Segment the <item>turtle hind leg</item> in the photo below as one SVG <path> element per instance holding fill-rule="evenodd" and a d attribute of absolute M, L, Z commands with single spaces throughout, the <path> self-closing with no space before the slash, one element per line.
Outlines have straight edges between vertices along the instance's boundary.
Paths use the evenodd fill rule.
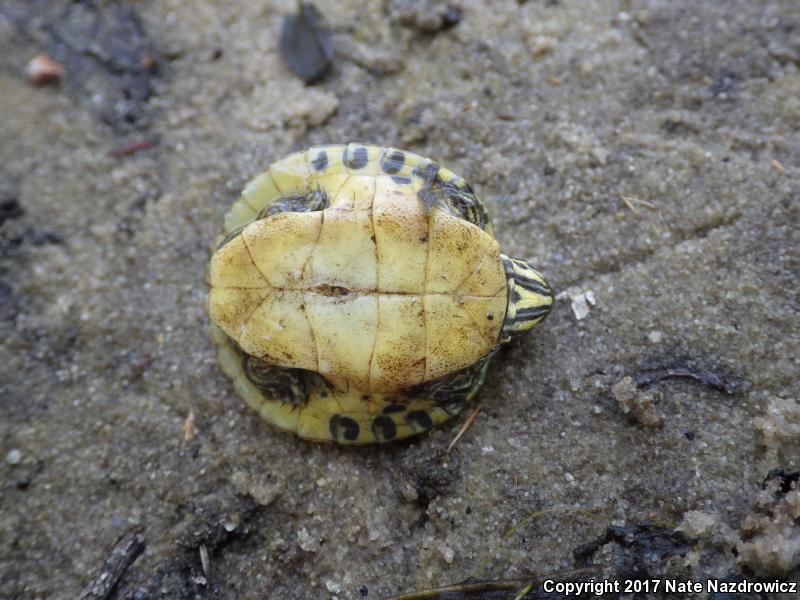
<path fill-rule="evenodd" d="M 403 394 L 375 394 L 370 397 L 370 401 L 381 409 L 379 413 L 367 415 L 353 420 L 360 422 L 362 432 L 358 443 L 394 441 L 416 435 L 444 422 L 461 412 L 464 407 L 475 395 L 483 383 L 489 363 L 495 352 L 491 353 L 473 365 L 439 380 L 417 386 Z M 346 431 L 341 428 L 341 421 L 337 420 L 332 426 L 335 440 Z"/>
<path fill-rule="evenodd" d="M 301 415 L 311 394 L 320 394 L 325 382 L 315 373 L 298 369 L 285 368 L 268 365 L 262 360 L 247 354 L 217 326 L 212 324 L 209 329 L 211 339 L 218 346 L 218 361 L 224 373 L 231 379 L 237 395 L 251 408 L 257 411 L 264 420 L 280 429 L 297 432 Z"/>
<path fill-rule="evenodd" d="M 266 399 L 277 401 L 295 406 L 301 406 L 305 404 L 308 398 L 308 383 L 304 370 L 272 366 L 255 356 L 243 355 L 243 373 L 255 387 L 259 389 Z"/>
<path fill-rule="evenodd" d="M 486 356 L 473 365 L 446 377 L 439 381 L 424 385 L 432 386 L 429 393 L 434 405 L 451 416 L 459 414 L 467 403 L 474 397 L 482 385 L 490 362 L 496 352 L 495 348 Z"/>
<path fill-rule="evenodd" d="M 433 382 L 426 383 L 399 394 L 364 394 L 353 388 L 343 390 L 335 389 L 316 373 L 299 369 L 276 367 L 245 353 L 217 327 L 212 325 L 211 337 L 219 347 L 219 361 L 223 370 L 233 381 L 237 394 L 266 421 L 279 428 L 293 432 L 303 438 L 315 441 L 332 441 L 341 444 L 364 444 L 390 442 L 416 435 L 444 422 L 460 412 L 475 395 L 482 384 L 493 352 L 472 366 Z"/>

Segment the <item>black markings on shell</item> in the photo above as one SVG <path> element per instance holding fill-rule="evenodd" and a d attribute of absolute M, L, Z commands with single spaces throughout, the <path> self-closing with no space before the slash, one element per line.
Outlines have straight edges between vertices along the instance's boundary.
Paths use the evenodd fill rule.
<path fill-rule="evenodd" d="M 356 170 L 360 169 L 366 166 L 368 162 L 368 151 L 362 146 L 358 146 L 352 149 L 352 154 L 349 150 L 349 147 L 345 147 L 343 161 L 348 168 Z"/>
<path fill-rule="evenodd" d="M 431 212 L 432 208 L 438 204 L 438 194 L 432 189 L 421 189 L 417 195 L 423 206 L 425 214 L 429 214 Z"/>
<path fill-rule="evenodd" d="M 393 419 L 386 415 L 379 415 L 373 419 L 371 426 L 372 432 L 377 440 L 386 441 L 393 439 L 397 434 L 397 428 Z"/>
<path fill-rule="evenodd" d="M 381 167 L 384 172 L 391 175 L 400 171 L 404 164 L 405 160 L 405 155 L 402 151 L 396 150 L 390 152 L 386 151 L 385 152 L 381 159 Z"/>
<path fill-rule="evenodd" d="M 432 427 L 433 421 L 427 412 L 422 410 L 418 410 L 414 411 L 410 411 L 405 417 L 408 424 L 416 431 L 421 431 Z"/>
<path fill-rule="evenodd" d="M 328 158 L 327 152 L 325 150 L 321 150 L 313 161 L 311 161 L 311 164 L 314 169 L 318 171 L 324 171 L 327 167 L 329 163 Z"/>
<path fill-rule="evenodd" d="M 344 441 L 354 441 L 359 437 L 360 428 L 357 422 L 352 418 L 341 415 L 335 415 L 330 418 L 329 425 L 330 433 L 335 440 Z"/>
<path fill-rule="evenodd" d="M 427 184 L 433 184 L 437 178 L 440 166 L 432 161 L 425 164 L 424 168 L 417 167 L 412 171 L 412 175 L 419 177 Z"/>

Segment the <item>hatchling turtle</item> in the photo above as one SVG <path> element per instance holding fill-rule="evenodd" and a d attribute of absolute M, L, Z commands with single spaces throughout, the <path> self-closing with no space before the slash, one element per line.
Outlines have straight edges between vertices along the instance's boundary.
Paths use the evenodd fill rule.
<path fill-rule="evenodd" d="M 488 364 L 500 345 L 529 330 L 548 314 L 554 297 L 543 277 L 524 261 L 501 255 L 485 209 L 467 182 L 427 158 L 395 148 L 352 144 L 315 147 L 286 157 L 249 182 L 225 218 L 222 238 L 210 261 L 208 307 L 211 337 L 218 346 L 219 362 L 239 395 L 269 423 L 312 440 L 356 444 L 391 441 L 419 433 L 459 413 L 482 385 Z"/>

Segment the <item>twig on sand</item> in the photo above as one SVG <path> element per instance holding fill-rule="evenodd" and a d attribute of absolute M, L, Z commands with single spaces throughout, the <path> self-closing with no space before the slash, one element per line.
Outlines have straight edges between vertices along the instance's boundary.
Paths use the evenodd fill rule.
<path fill-rule="evenodd" d="M 466 420 L 455 437 L 450 443 L 447 448 L 446 453 L 449 453 L 454 446 L 460 438 L 472 424 L 480 411 L 480 406 L 475 408 L 475 409 Z"/>
<path fill-rule="evenodd" d="M 633 376 L 635 384 L 640 388 L 665 379 L 676 378 L 692 379 L 704 385 L 725 393 L 729 395 L 734 395 L 742 389 L 744 381 L 735 378 L 722 376 L 705 369 L 680 366 L 650 370 L 638 373 Z"/>
<path fill-rule="evenodd" d="M 139 531 L 131 530 L 118 540 L 104 561 L 101 570 L 83 591 L 80 597 L 81 600 L 106 600 L 127 569 L 143 551 L 145 547 L 144 537 Z"/>

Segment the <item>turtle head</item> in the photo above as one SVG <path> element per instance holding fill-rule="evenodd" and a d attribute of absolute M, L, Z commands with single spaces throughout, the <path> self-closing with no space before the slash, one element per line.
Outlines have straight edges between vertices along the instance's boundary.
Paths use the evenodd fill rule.
<path fill-rule="evenodd" d="M 524 333 L 543 320 L 551 310 L 553 302 L 553 292 L 541 274 L 524 261 L 518 259 L 514 259 L 501 255 L 505 270 L 508 286 L 508 305 L 501 335 L 501 341 L 507 341 Z"/>

